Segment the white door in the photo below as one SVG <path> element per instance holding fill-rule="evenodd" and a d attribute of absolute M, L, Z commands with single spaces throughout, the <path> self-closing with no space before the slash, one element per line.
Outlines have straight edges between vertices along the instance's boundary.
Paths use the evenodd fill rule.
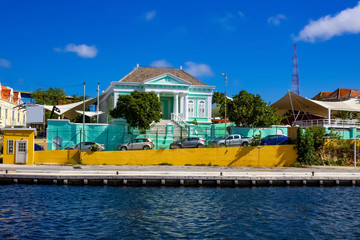
<path fill-rule="evenodd" d="M 15 163 L 25 164 L 27 161 L 28 144 L 27 140 L 17 140 L 16 143 L 16 148 Z"/>

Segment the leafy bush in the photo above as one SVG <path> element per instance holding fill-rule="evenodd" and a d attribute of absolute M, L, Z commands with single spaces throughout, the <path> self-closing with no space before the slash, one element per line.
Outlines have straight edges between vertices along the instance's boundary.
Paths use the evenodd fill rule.
<path fill-rule="evenodd" d="M 94 145 L 91 145 L 89 149 L 90 149 L 91 152 L 95 152 L 100 151 L 100 147 L 96 144 L 92 144 Z"/>
<path fill-rule="evenodd" d="M 259 131 L 259 134 L 255 134 L 252 136 L 253 140 L 251 143 L 251 146 L 259 146 L 261 143 L 261 131 Z"/>
<path fill-rule="evenodd" d="M 314 126 L 309 128 L 305 129 L 305 134 L 301 127 L 298 128 L 297 133 L 297 144 L 298 156 L 297 161 L 302 164 L 313 165 L 321 163 L 321 153 L 320 149 L 324 146 L 325 129 L 322 127 Z"/>

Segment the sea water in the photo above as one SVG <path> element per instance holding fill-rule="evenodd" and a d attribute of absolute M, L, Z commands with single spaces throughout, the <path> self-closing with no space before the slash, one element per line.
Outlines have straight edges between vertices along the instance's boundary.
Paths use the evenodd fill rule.
<path fill-rule="evenodd" d="M 360 239 L 360 187 L 270 187 L 248 188 L 200 188 L 140 187 L 117 187 L 22 185 L 0 185 L 0 239 Z"/>

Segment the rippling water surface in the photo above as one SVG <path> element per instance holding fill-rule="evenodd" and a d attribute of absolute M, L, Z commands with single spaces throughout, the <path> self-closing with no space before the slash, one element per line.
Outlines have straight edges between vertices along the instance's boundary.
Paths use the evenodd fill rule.
<path fill-rule="evenodd" d="M 326 188 L 296 187 L 282 188 L 212 188 L 112 187 L 87 187 L 20 185 L 0 186 L 0 239 L 342 239 L 360 239 L 360 209 L 360 188 L 346 187 Z"/>

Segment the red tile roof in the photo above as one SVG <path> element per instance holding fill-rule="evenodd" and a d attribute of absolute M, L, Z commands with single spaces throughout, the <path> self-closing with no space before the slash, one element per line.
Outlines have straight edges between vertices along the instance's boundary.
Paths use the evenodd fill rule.
<path fill-rule="evenodd" d="M 11 99 L 11 95 L 12 89 L 9 87 L 7 87 L 0 85 L 1 91 L 0 98 L 7 101 L 17 104 L 20 104 L 21 102 L 21 94 L 18 92 L 13 92 L 12 102 Z"/>
<path fill-rule="evenodd" d="M 330 101 L 340 101 L 349 100 L 350 98 L 354 98 L 360 96 L 360 91 L 353 89 L 339 88 L 334 91 L 330 93 L 331 92 L 321 92 L 315 96 L 314 95 L 313 100 Z"/>

